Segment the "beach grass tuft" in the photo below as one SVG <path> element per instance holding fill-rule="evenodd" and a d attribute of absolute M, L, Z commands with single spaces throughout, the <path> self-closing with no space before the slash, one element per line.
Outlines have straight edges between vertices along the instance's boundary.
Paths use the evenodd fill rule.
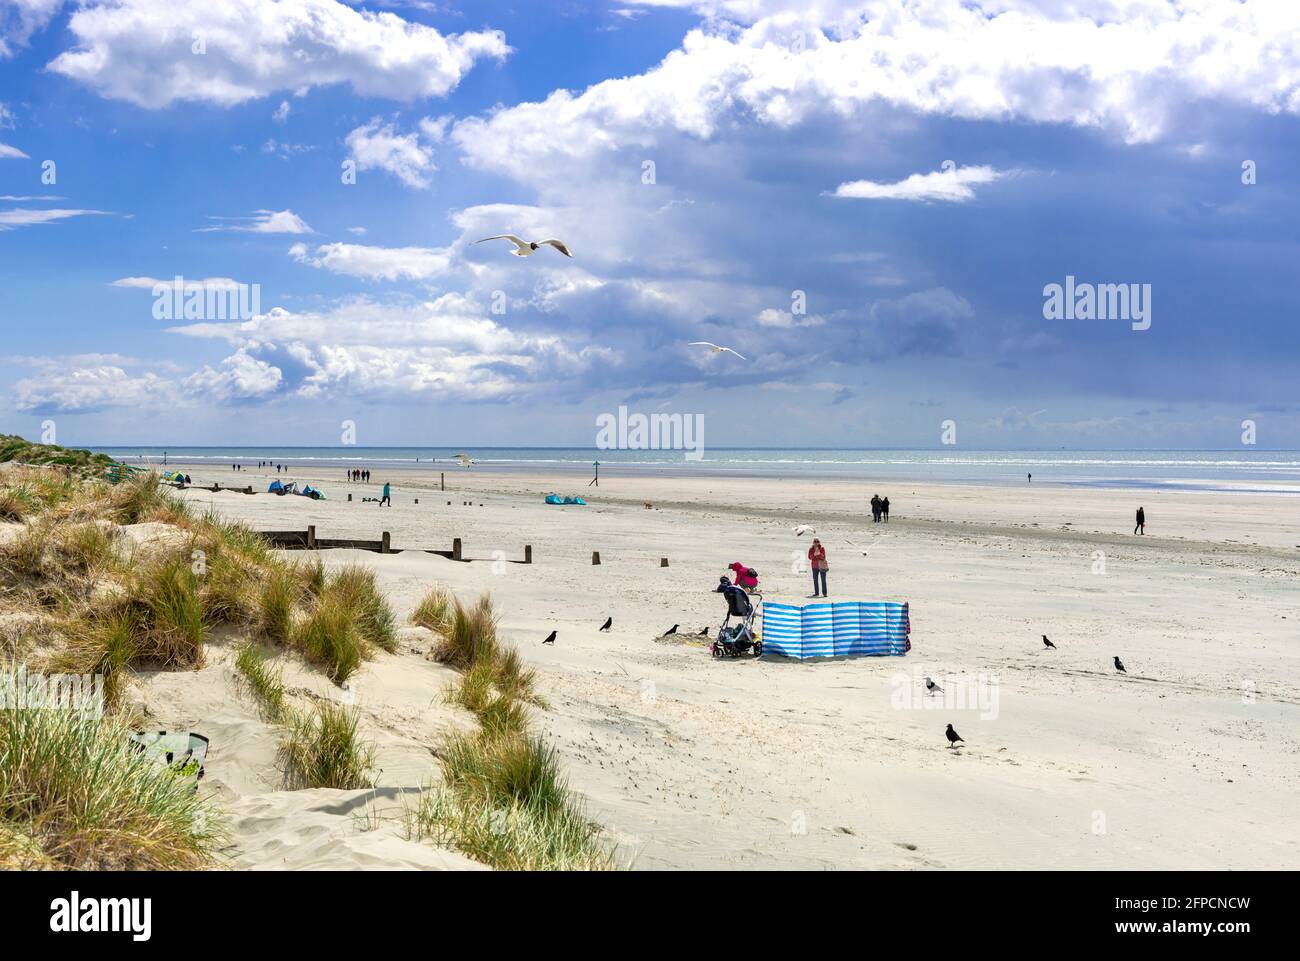
<path fill-rule="evenodd" d="M 21 708 L 0 711 L 0 868 L 24 869 L 54 867 L 85 870 L 186 870 L 210 867 L 222 835 L 217 811 L 194 791 L 192 784 L 138 751 L 128 738 L 128 730 L 122 723 L 74 710 Z"/>
<path fill-rule="evenodd" d="M 374 747 L 358 735 L 358 711 L 326 700 L 317 701 L 312 712 L 289 711 L 285 717 L 285 735 L 280 750 L 286 781 L 293 788 L 331 788 L 345 790 L 368 788 L 373 786 Z"/>
<path fill-rule="evenodd" d="M 440 751 L 444 784 L 423 792 L 419 803 L 407 818 L 411 835 L 450 845 L 480 861 L 500 870 L 608 870 L 618 867 L 613 853 L 600 839 L 600 827 L 585 817 L 581 802 L 567 787 L 554 752 L 538 738 L 517 734 L 494 736 L 485 731 L 475 735 L 452 736 Z"/>
<path fill-rule="evenodd" d="M 247 642 L 238 649 L 235 665 L 243 681 L 255 696 L 265 717 L 272 721 L 279 721 L 284 717 L 286 709 L 284 684 L 282 671 L 273 665 L 264 651 L 253 642 Z"/>

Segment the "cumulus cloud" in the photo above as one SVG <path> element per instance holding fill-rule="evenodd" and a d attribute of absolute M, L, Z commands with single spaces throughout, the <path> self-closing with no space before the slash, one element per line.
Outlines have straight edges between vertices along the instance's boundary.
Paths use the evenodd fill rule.
<path fill-rule="evenodd" d="M 844 118 L 876 102 L 921 114 L 994 121 L 1016 120 L 1104 128 L 1133 143 L 1160 139 L 1177 109 L 1202 101 L 1219 100 L 1267 111 L 1300 113 L 1300 4 L 1241 4 L 1231 0 L 1046 3 L 997 0 L 974 3 L 872 1 L 800 5 L 798 13 L 777 13 L 788 4 L 763 3 L 708 4 L 751 25 L 695 29 L 657 66 L 641 74 L 601 82 L 576 95 L 561 89 L 540 102 L 521 104 L 457 123 L 452 134 L 472 165 L 543 183 L 569 159 L 590 157 L 627 147 L 652 148 L 669 131 L 711 139 L 728 119 L 749 118 L 784 129 L 818 115 Z M 1126 16 L 1111 17 L 1119 5 Z"/>
<path fill-rule="evenodd" d="M 965 202 L 976 197 L 973 187 L 994 182 L 1009 175 L 1009 171 L 1000 171 L 988 166 L 975 166 L 959 167 L 955 166 L 929 173 L 911 175 L 904 180 L 893 183 L 880 183 L 868 180 L 851 181 L 840 184 L 833 193 L 835 197 L 861 199 L 889 199 L 919 201 Z"/>
<path fill-rule="evenodd" d="M 0 159 L 30 159 L 26 153 L 12 146 L 0 143 Z"/>
<path fill-rule="evenodd" d="M 175 382 L 149 369 L 130 370 L 134 363 L 128 358 L 87 356 L 83 357 L 29 358 L 24 361 L 35 369 L 34 373 L 15 382 L 12 389 L 11 402 L 16 411 L 33 413 L 89 413 L 109 408 L 145 409 L 159 406 L 175 395 Z"/>
<path fill-rule="evenodd" d="M 83 83 L 103 97 L 126 101 L 147 109 L 160 109 L 177 102 L 204 102 L 227 107 L 284 91 L 301 91 L 322 85 L 347 84 L 359 95 L 408 101 L 448 94 L 480 58 L 503 58 L 511 51 L 500 31 L 488 30 L 449 35 L 390 13 L 355 9 L 335 0 L 286 0 L 274 4 L 256 0 L 223 0 L 219 3 L 178 3 L 173 0 L 119 0 L 112 4 L 84 5 L 71 15 L 68 26 L 77 46 L 55 57 L 48 69 Z"/>
<path fill-rule="evenodd" d="M 431 184 L 431 176 L 436 170 L 431 147 L 421 143 L 418 133 L 399 134 L 393 123 L 383 123 L 378 117 L 368 123 L 351 131 L 346 138 L 351 158 L 355 160 L 358 170 L 379 169 L 391 174 L 407 186 L 416 189 L 425 189 Z"/>
<path fill-rule="evenodd" d="M 235 218 L 225 217 L 209 217 L 224 223 L 198 228 L 198 232 L 220 232 L 224 231 L 275 234 L 307 234 L 315 232 L 300 217 L 290 210 L 277 211 L 265 210 L 256 210 L 252 216 Z"/>
<path fill-rule="evenodd" d="M 206 366 L 183 380 L 183 388 L 192 395 L 214 403 L 228 404 L 261 399 L 275 393 L 281 383 L 282 375 L 280 369 L 240 350 L 222 361 L 218 368 Z"/>
<path fill-rule="evenodd" d="M 515 331 L 489 318 L 481 305 L 461 294 L 446 294 L 433 301 L 414 305 L 352 301 L 321 312 L 288 313 L 280 311 L 245 322 L 192 324 L 170 330 L 193 338 L 222 340 L 237 350 L 215 374 L 202 372 L 191 385 L 212 383 L 215 389 L 238 373 L 244 386 L 269 388 L 273 369 L 281 374 L 280 390 L 303 399 L 339 394 L 372 399 L 416 400 L 439 396 L 463 400 L 491 401 L 520 396 L 538 388 L 565 382 L 617 356 L 609 350 L 595 345 L 573 345 L 558 337 Z M 245 358 L 261 361 L 267 368 L 251 368 Z"/>
<path fill-rule="evenodd" d="M 451 265 L 452 257 L 449 249 L 410 247 L 396 248 L 340 243 L 325 244 L 317 247 L 314 256 L 310 254 L 308 245 L 299 243 L 291 246 L 289 254 L 300 263 L 341 274 L 368 279 L 400 280 L 407 279 L 422 280 L 445 273 Z"/>

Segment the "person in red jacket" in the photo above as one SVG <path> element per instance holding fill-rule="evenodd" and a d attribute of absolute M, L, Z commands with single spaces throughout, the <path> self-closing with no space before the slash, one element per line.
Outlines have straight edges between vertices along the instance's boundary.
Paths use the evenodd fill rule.
<path fill-rule="evenodd" d="M 814 538 L 808 553 L 814 587 L 814 597 L 820 596 L 827 597 L 826 574 L 828 567 L 825 549 L 818 538 Z M 820 578 L 820 595 L 819 592 L 819 576 Z"/>
<path fill-rule="evenodd" d="M 729 565 L 729 569 L 733 571 L 734 575 L 734 584 L 744 589 L 749 592 L 756 590 L 758 586 L 758 581 L 756 576 L 751 576 L 747 565 L 737 561 Z"/>

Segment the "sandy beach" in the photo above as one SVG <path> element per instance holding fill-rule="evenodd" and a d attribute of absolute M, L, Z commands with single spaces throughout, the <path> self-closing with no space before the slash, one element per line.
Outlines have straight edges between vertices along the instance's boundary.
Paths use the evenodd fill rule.
<path fill-rule="evenodd" d="M 599 489 L 566 475 L 486 473 L 439 471 L 395 471 L 392 508 L 370 503 L 383 483 L 344 484 L 338 471 L 290 475 L 323 488 L 328 500 L 186 489 L 183 499 L 260 530 L 316 529 L 318 538 L 391 538 L 394 555 L 342 549 L 321 552 L 328 565 L 372 565 L 401 621 L 435 582 L 468 599 L 491 591 L 505 636 L 537 670 L 550 708 L 536 716 L 593 816 L 635 868 L 1294 868 L 1300 865 L 1300 831 L 1290 810 L 1300 781 L 1300 614 L 1294 603 L 1300 570 L 1300 522 L 1290 498 L 1265 495 L 908 484 L 888 489 L 847 481 L 602 476 Z M 402 838 L 391 813 L 437 769 L 428 747 L 436 732 L 469 720 L 439 700 L 450 673 L 428 659 L 429 632 L 408 627 L 398 654 L 379 654 L 350 684 L 383 770 L 377 792 L 275 791 L 270 734 L 229 693 L 230 671 L 216 645 L 203 672 L 148 677 L 140 694 L 155 716 L 214 734 L 207 775 L 235 812 L 236 864 L 251 867 L 371 866 L 470 867 L 466 858 Z M 828 548 L 830 600 L 904 600 L 910 603 L 913 648 L 907 657 L 798 662 L 775 658 L 715 661 L 699 639 L 659 637 L 674 624 L 690 635 L 721 623 L 725 605 L 712 590 L 728 563 L 739 560 L 759 570 L 764 598 L 801 604 L 811 592 L 796 524 L 811 524 Z M 276 472 L 178 464 L 195 482 L 265 486 Z M 891 497 L 891 522 L 874 526 L 866 502 L 874 492 Z M 548 491 L 585 495 L 587 507 L 547 506 Z M 468 564 L 423 552 L 448 548 L 460 536 Z M 1147 508 L 1147 535 L 1131 535 L 1136 505 Z M 943 732 L 950 722 L 966 742 L 950 751 Z M 925 674 L 947 693 L 927 697 Z M 305 673 L 293 683 L 327 684 Z"/>

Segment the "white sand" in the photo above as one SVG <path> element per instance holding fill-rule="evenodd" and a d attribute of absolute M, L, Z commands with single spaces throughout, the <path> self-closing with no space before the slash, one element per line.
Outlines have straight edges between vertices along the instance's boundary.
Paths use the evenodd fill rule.
<path fill-rule="evenodd" d="M 870 523 L 867 486 L 839 481 L 603 477 L 599 490 L 573 478 L 448 472 L 453 491 L 437 492 L 437 473 L 394 472 L 395 507 L 360 503 L 380 488 L 293 473 L 324 488 L 330 500 L 188 491 L 185 498 L 261 529 L 316 529 L 319 537 L 377 538 L 388 529 L 394 548 L 448 548 L 461 535 L 470 564 L 421 553 L 323 552 L 328 563 L 370 562 L 403 620 L 428 586 L 440 581 L 467 597 L 491 590 L 502 616 L 503 632 L 537 668 L 552 709 L 537 716 L 591 810 L 640 868 L 725 867 L 1292 868 L 1300 866 L 1300 826 L 1293 814 L 1300 726 L 1300 502 L 1283 496 L 900 484 L 888 489 L 893 515 L 888 526 Z M 227 793 L 236 814 L 238 865 L 464 867 L 459 856 L 401 839 L 394 821 L 363 832 L 364 792 L 277 792 L 269 732 L 233 688 L 219 645 L 198 675 L 157 675 L 144 685 L 151 710 L 212 735 L 209 780 Z M 799 663 L 775 659 L 716 662 L 703 646 L 655 640 L 673 622 L 692 632 L 720 623 L 724 606 L 712 589 L 731 560 L 757 567 L 767 598 L 800 601 L 810 593 L 807 575 L 791 570 L 810 540 L 791 533 L 796 522 L 814 524 L 829 551 L 831 598 L 910 601 L 913 650 L 907 657 Z M 437 774 L 429 747 L 440 730 L 469 720 L 438 701 L 448 674 L 426 658 L 428 639 L 415 630 L 398 653 L 369 664 L 353 681 L 368 733 L 380 743 L 380 808 Z M 997 717 L 922 695 L 922 673 L 953 693 L 965 683 L 996 686 Z M 190 466 L 195 482 L 266 484 L 266 473 Z M 587 508 L 543 505 L 549 490 L 588 495 Z M 1133 509 L 1146 506 L 1148 535 L 1132 537 Z M 967 743 L 949 751 L 942 731 L 951 721 Z M 533 566 L 491 561 L 521 556 L 532 544 Z M 329 686 L 304 670 L 293 684 Z M 554 648 L 539 645 L 551 628 L 560 631 Z M 1124 658 L 1128 677 L 1110 667 L 1115 653 Z M 1105 574 L 1093 574 L 1097 551 L 1105 552 Z M 1044 631 L 1060 649 L 1043 650 Z M 865 558 L 845 538 L 870 547 Z M 596 630 L 612 614 L 614 630 Z"/>

